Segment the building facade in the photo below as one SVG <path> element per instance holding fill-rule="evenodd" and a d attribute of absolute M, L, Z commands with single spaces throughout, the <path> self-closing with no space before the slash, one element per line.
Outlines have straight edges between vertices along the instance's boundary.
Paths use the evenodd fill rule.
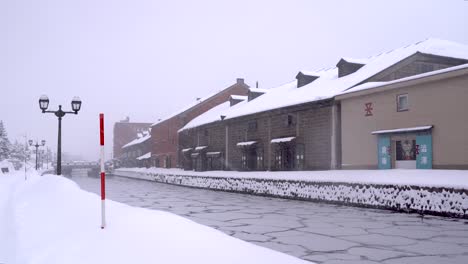
<path fill-rule="evenodd" d="M 224 120 L 222 114 L 240 107 L 247 101 L 238 104 L 226 103 L 225 109 L 215 109 L 209 110 L 217 113 L 205 113 L 214 117 L 205 124 L 186 128 L 179 132 L 183 169 L 193 169 L 198 171 L 209 170 L 234 170 L 243 171 L 286 170 L 314 170 L 335 169 L 341 164 L 338 151 L 340 138 L 339 131 L 339 110 L 333 99 L 326 99 L 272 110 Z M 200 116 L 201 120 L 205 116 Z"/>
<path fill-rule="evenodd" d="M 454 67 L 424 75 L 417 78 L 411 78 L 362 90 L 356 89 L 337 97 L 341 101 L 342 117 L 342 147 L 343 168 L 352 169 L 389 169 L 393 168 L 420 169 L 468 169 L 468 122 L 462 120 L 467 120 L 468 104 L 468 66 L 464 67 Z"/>

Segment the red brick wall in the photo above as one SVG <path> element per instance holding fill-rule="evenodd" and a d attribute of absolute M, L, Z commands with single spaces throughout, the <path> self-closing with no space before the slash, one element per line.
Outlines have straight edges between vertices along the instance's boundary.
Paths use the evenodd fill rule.
<path fill-rule="evenodd" d="M 137 132 L 140 130 L 148 130 L 151 124 L 152 123 L 141 123 L 119 122 L 115 122 L 113 130 L 113 158 L 117 158 L 122 155 L 122 146 L 128 143 L 137 137 Z"/>
<path fill-rule="evenodd" d="M 227 88 L 215 95 L 196 105 L 184 112 L 163 121 L 153 126 L 151 133 L 151 139 L 153 144 L 152 153 L 154 158 L 159 158 L 159 166 L 163 168 L 165 157 L 170 157 L 170 167 L 177 167 L 178 161 L 178 135 L 177 131 L 187 124 L 191 120 L 212 108 L 224 102 L 228 101 L 231 95 L 247 95 L 249 86 L 244 83 L 243 79 L 237 79 L 237 82 L 233 85 Z"/>

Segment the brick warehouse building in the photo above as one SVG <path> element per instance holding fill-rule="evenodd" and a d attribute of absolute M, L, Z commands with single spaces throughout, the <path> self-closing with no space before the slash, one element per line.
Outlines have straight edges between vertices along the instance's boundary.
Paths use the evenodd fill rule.
<path fill-rule="evenodd" d="M 200 170 L 232 169 L 237 170 L 293 170 L 353 168 L 347 164 L 348 160 L 359 157 L 359 145 L 370 146 L 366 141 L 374 142 L 366 129 L 363 138 L 356 122 L 348 120 L 351 115 L 355 121 L 354 112 L 363 107 L 360 100 L 356 110 L 353 103 L 347 103 L 343 112 L 341 101 L 335 99 L 335 95 L 345 94 L 347 90 L 360 89 L 382 83 L 393 82 L 443 69 L 449 69 L 468 62 L 468 47 L 448 41 L 430 39 L 364 59 L 341 58 L 335 67 L 313 72 L 301 71 L 296 77 L 296 81 L 279 87 L 261 91 L 251 90 L 247 99 L 232 98 L 230 103 L 225 103 L 197 117 L 180 130 L 180 143 L 185 168 Z M 386 121 L 370 120 L 369 127 L 380 122 L 387 122 L 387 126 L 378 126 L 384 129 L 390 127 L 395 118 L 390 115 Z M 375 163 L 373 158 L 361 162 L 357 168 Z M 426 102 L 434 106 L 435 101 L 425 98 Z M 450 85 L 440 81 L 436 86 Z M 459 147 L 464 149 L 468 146 L 466 142 Z M 466 94 L 466 85 L 460 96 Z M 344 152 L 346 160 L 341 160 Z M 441 95 L 444 89 L 439 88 Z"/>
<path fill-rule="evenodd" d="M 125 119 L 115 123 L 113 129 L 113 158 L 120 158 L 123 153 L 122 148 L 123 146 L 131 141 L 136 138 L 137 134 L 142 131 L 147 131 L 151 125 L 151 123 L 132 123 L 128 117 Z"/>
<path fill-rule="evenodd" d="M 180 150 L 178 144 L 179 140 L 177 131 L 193 119 L 201 114 L 218 105 L 228 100 L 231 95 L 246 95 L 248 91 L 249 86 L 244 83 L 244 79 L 238 78 L 236 83 L 213 95 L 199 100 L 194 104 L 187 107 L 170 116 L 151 125 L 152 157 L 152 162 L 155 167 L 173 168 L 177 166 L 179 158 Z"/>

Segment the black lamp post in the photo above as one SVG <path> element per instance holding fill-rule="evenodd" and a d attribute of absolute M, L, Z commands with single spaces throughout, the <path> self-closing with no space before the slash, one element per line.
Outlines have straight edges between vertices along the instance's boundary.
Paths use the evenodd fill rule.
<path fill-rule="evenodd" d="M 56 173 L 57 175 L 61 175 L 61 123 L 62 117 L 66 115 L 67 114 L 77 114 L 81 107 L 82 102 L 81 101 L 79 97 L 74 97 L 71 102 L 71 106 L 73 111 L 63 111 L 61 105 L 59 105 L 59 110 L 53 111 L 46 111 L 48 107 L 49 103 L 49 100 L 47 96 L 44 95 L 40 97 L 39 102 L 40 109 L 42 110 L 42 113 L 51 113 L 55 114 L 58 118 L 58 133 L 57 156 L 57 164 Z"/>
<path fill-rule="evenodd" d="M 38 149 L 40 146 L 44 146 L 45 144 L 45 140 L 42 140 L 40 145 L 37 141 L 35 142 L 37 143 L 33 144 L 33 140 L 29 140 L 29 145 L 35 147 L 36 154 L 36 158 L 35 167 L 37 171 L 38 167 Z"/>

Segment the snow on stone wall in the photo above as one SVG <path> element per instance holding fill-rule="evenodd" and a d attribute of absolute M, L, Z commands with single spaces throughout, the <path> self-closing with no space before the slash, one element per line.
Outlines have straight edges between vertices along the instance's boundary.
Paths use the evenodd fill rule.
<path fill-rule="evenodd" d="M 346 183 L 332 182 L 307 182 L 287 180 L 218 177 L 206 176 L 180 175 L 167 173 L 149 172 L 138 172 L 119 169 L 115 171 L 115 175 L 159 182 L 186 186 L 252 194 L 305 200 L 329 202 L 348 205 L 390 209 L 399 211 L 452 216 L 468 218 L 468 190 L 462 189 L 435 187 L 413 186 L 405 185 L 401 186 L 378 184 Z"/>

